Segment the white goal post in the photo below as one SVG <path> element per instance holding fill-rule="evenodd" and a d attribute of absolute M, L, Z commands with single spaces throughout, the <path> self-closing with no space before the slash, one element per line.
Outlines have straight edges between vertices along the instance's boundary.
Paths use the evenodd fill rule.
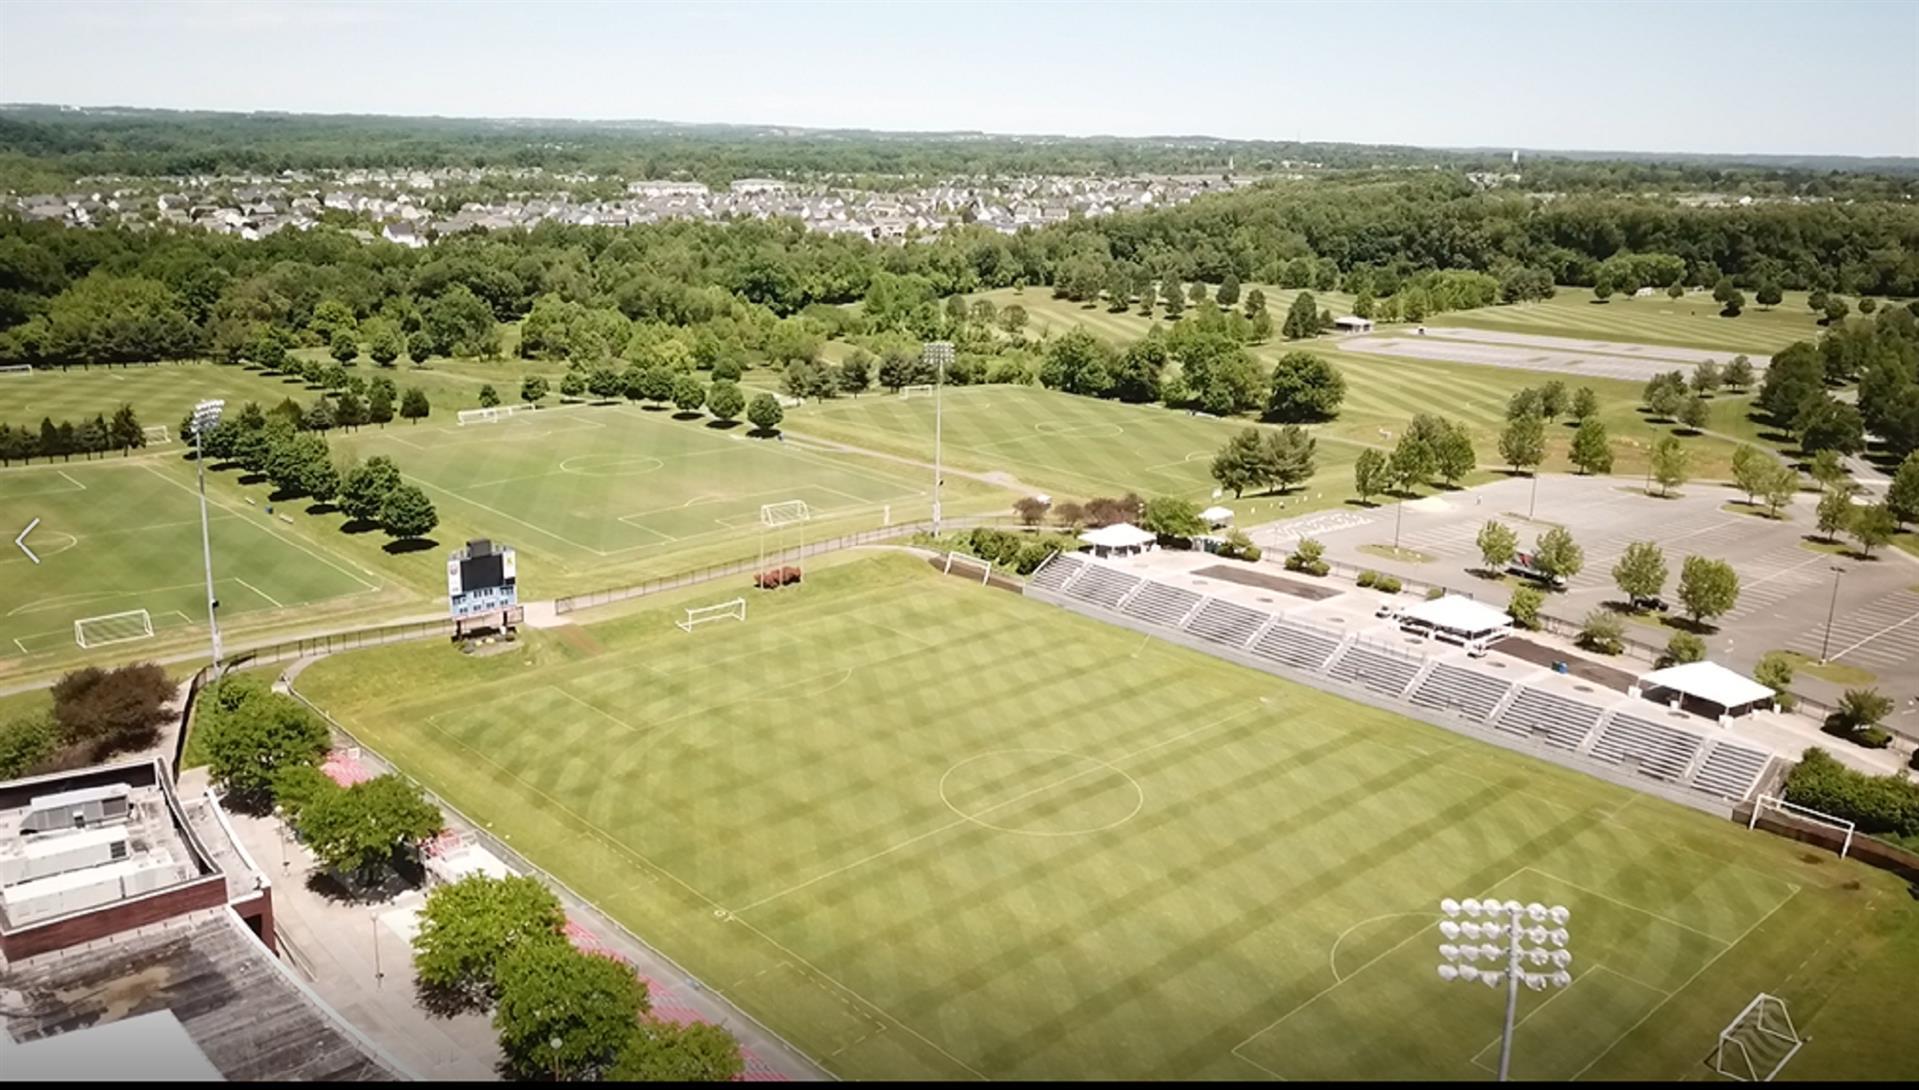
<path fill-rule="evenodd" d="M 30 374 L 34 371 L 31 364 L 5 364 L 0 366 L 0 375 L 13 374 Z"/>
<path fill-rule="evenodd" d="M 1833 829 L 1843 835 L 1839 854 L 1842 859 L 1847 856 L 1856 830 L 1854 822 L 1787 801 L 1782 798 L 1761 794 L 1755 799 L 1748 825 L 1749 829 L 1755 828 L 1763 811 L 1770 810 L 1792 819 Z"/>
<path fill-rule="evenodd" d="M 709 621 L 731 618 L 744 622 L 746 618 L 746 602 L 744 598 L 736 598 L 729 601 L 707 606 L 686 608 L 684 620 L 674 622 L 677 627 L 684 631 L 691 632 L 696 625 Z"/>
<path fill-rule="evenodd" d="M 1738 1081 L 1771 1082 L 1805 1042 L 1798 1034 L 1783 999 L 1761 992 L 1720 1032 L 1714 1058 L 1714 1068 L 1721 1076 Z"/>
<path fill-rule="evenodd" d="M 167 425 L 148 425 L 143 428 L 143 432 L 147 445 L 162 445 L 170 443 L 172 439 Z"/>
<path fill-rule="evenodd" d="M 778 529 L 791 525 L 808 521 L 811 519 L 810 509 L 804 500 L 790 500 L 762 505 L 760 509 L 760 521 L 763 527 L 770 529 Z"/>
<path fill-rule="evenodd" d="M 534 409 L 532 405 L 525 403 L 513 403 L 475 409 L 461 410 L 457 413 L 457 425 L 494 423 L 513 415 Z"/>
<path fill-rule="evenodd" d="M 79 647 L 86 649 L 150 638 L 155 634 L 148 610 L 139 609 L 95 617 L 76 619 L 74 623 L 75 640 Z"/>
<path fill-rule="evenodd" d="M 917 396 L 932 396 L 935 389 L 932 384 L 916 384 L 901 387 L 899 396 L 903 399 L 907 399 Z"/>
<path fill-rule="evenodd" d="M 982 586 L 987 585 L 992 569 L 992 561 L 976 557 L 955 551 L 947 551 L 943 570 L 944 574 L 950 575 L 956 561 L 963 565 L 970 565 L 980 570 L 980 582 Z"/>

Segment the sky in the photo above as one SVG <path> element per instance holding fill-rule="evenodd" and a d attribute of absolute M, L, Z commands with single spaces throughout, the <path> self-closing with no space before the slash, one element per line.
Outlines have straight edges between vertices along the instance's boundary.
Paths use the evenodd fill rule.
<path fill-rule="evenodd" d="M 1919 156 L 1919 0 L 1555 2 L 1146 3 L 852 2 L 721 3 L 449 2 L 139 2 L 8 0 L 0 3 L 0 102 L 342 113 L 728 122 L 820 127 L 1138 136 L 1168 134 L 1416 145 L 1681 152 Z"/>

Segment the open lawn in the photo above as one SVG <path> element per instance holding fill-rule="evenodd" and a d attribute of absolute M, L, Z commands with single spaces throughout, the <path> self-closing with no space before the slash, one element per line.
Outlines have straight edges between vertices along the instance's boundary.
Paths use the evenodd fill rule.
<path fill-rule="evenodd" d="M 289 382 L 245 368 L 193 363 L 167 363 L 124 367 L 75 368 L 0 375 L 0 422 L 37 429 L 42 419 L 82 421 L 101 414 L 110 420 L 121 404 L 132 405 L 142 425 L 164 425 L 176 445 L 179 441 L 177 429 L 181 419 L 198 401 L 220 397 L 236 407 L 250 399 L 268 408 L 289 395 L 306 404 L 316 395 L 305 391 L 303 382 Z"/>
<path fill-rule="evenodd" d="M 1806 292 L 1786 292 L 1780 305 L 1767 309 L 1750 302 L 1737 318 L 1724 318 L 1709 292 L 1688 294 L 1675 301 L 1664 295 L 1626 300 L 1616 296 L 1605 304 L 1596 301 L 1590 288 L 1561 287 L 1551 300 L 1435 315 L 1427 325 L 1497 330 L 1531 334 L 1681 346 L 1726 352 L 1726 358 L 1742 352 L 1757 358 L 1768 357 L 1797 340 L 1816 341 L 1825 328 L 1806 304 Z"/>
<path fill-rule="evenodd" d="M 919 560 L 890 556 L 815 567 L 802 587 L 752 597 L 750 619 L 678 631 L 678 606 L 727 598 L 744 588 L 712 587 L 592 625 L 571 638 L 536 631 L 515 654 L 475 660 L 440 646 L 393 647 L 326 658 L 301 675 L 301 689 L 353 732 L 844 1078 L 1490 1078 L 1504 994 L 1436 978 L 1439 899 L 1490 895 L 1569 906 L 1575 983 L 1561 993 L 1521 993 L 1514 1071 L 1524 1078 L 1705 1078 L 1716 1032 L 1761 989 L 1785 996 L 1807 1044 L 1788 1072 L 1799 1077 L 1912 1079 L 1919 1071 L 1906 1044 L 1908 982 L 1919 965 L 1919 910 L 1895 877 L 1440 730 L 961 580 L 940 578 Z"/>

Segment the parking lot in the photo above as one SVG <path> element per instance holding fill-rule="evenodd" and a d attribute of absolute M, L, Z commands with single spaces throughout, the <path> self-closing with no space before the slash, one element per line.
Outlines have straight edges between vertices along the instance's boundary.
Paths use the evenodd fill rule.
<path fill-rule="evenodd" d="M 1532 520 L 1526 518 L 1533 482 L 1520 478 L 1412 501 L 1398 513 L 1391 505 L 1314 514 L 1251 528 L 1255 541 L 1278 556 L 1290 551 L 1301 535 L 1323 542 L 1330 560 L 1446 585 L 1502 605 L 1511 591 L 1470 574 L 1480 565 L 1476 537 L 1486 520 L 1498 519 L 1516 530 L 1523 550 L 1555 524 L 1565 526 L 1584 549 L 1586 563 L 1565 592 L 1549 597 L 1547 613 L 1574 620 L 1618 595 L 1610 570 L 1630 543 L 1649 539 L 1663 546 L 1670 574 L 1665 595 L 1677 613 L 1676 584 L 1685 556 L 1697 554 L 1730 562 L 1741 577 L 1739 602 L 1707 640 L 1714 661 L 1748 671 L 1766 651 L 1788 648 L 1818 659 L 1826 646 L 1829 659 L 1876 674 L 1875 686 L 1898 701 L 1893 723 L 1908 734 L 1919 733 L 1919 561 L 1897 550 L 1881 549 L 1868 562 L 1811 549 L 1814 497 L 1802 493 L 1781 523 L 1724 509 L 1742 495 L 1727 487 L 1695 483 L 1674 498 L 1658 500 L 1619 478 L 1542 475 Z M 1424 554 L 1431 560 L 1394 559 L 1362 551 L 1362 546 L 1390 547 L 1398 517 L 1400 548 Z M 1664 643 L 1668 629 L 1629 623 L 1628 634 L 1642 641 Z M 1797 688 L 1810 695 L 1836 697 L 1842 687 L 1803 677 Z"/>

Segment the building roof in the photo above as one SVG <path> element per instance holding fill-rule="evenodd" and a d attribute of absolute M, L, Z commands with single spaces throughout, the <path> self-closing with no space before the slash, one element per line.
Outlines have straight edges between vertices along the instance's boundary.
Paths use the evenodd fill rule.
<path fill-rule="evenodd" d="M 1640 686 L 1668 688 L 1727 708 L 1774 700 L 1773 690 L 1723 666 L 1707 661 L 1682 664 L 1652 671 L 1639 677 Z"/>
<path fill-rule="evenodd" d="M 1460 595 L 1447 595 L 1440 598 L 1421 602 L 1406 608 L 1402 615 L 1405 619 L 1418 621 L 1440 628 L 1462 632 L 1478 632 L 1511 626 L 1512 620 L 1507 613 Z"/>
<path fill-rule="evenodd" d="M 1200 513 L 1201 518 L 1210 523 L 1219 524 L 1231 521 L 1235 514 L 1231 508 L 1216 505 L 1208 508 Z"/>
<path fill-rule="evenodd" d="M 219 1082 L 224 1078 L 171 1011 L 156 1011 L 19 1045 L 0 1035 L 0 1067 L 5 1067 L 8 1081 L 90 1081 L 124 1083 L 159 1081 Z"/>
<path fill-rule="evenodd" d="M 1097 547 L 1116 548 L 1138 547 L 1157 541 L 1157 535 L 1128 523 L 1118 523 L 1089 530 L 1079 534 L 1079 541 Z"/>

